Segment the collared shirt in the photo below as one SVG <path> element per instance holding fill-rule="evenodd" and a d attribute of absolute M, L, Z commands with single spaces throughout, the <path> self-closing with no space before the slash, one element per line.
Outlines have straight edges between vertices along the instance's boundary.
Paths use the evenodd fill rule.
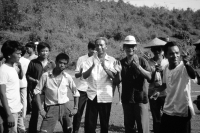
<path fill-rule="evenodd" d="M 99 59 L 97 55 L 98 54 L 95 54 L 89 58 L 88 59 L 85 63 L 84 67 L 83 72 L 87 71 L 93 64 L 94 61 L 95 65 L 95 66 L 92 71 L 90 76 L 89 76 L 87 80 L 88 82 L 89 88 L 88 86 L 87 94 L 89 99 L 92 100 L 97 96 L 97 102 L 100 103 L 105 103 L 112 102 L 113 95 L 112 80 L 107 74 L 103 68 Z M 112 56 L 105 55 L 105 64 L 106 68 L 113 72 L 114 73 L 116 73 L 116 71 L 114 68 L 114 62 L 116 61 L 115 58 L 111 57 Z"/>
<path fill-rule="evenodd" d="M 195 114 L 192 102 L 191 95 L 191 80 L 187 73 L 187 71 L 182 61 L 175 69 L 169 70 L 168 65 L 163 72 L 163 83 L 166 83 L 167 86 L 166 91 L 167 95 L 166 97 L 164 106 L 163 111 L 165 113 L 172 116 L 176 116 L 187 117 L 188 115 L 188 106 L 192 115 L 194 115 Z"/>
<path fill-rule="evenodd" d="M 55 67 L 55 63 L 51 60 L 48 60 L 48 62 L 46 66 L 44 68 L 42 64 L 38 59 L 38 58 L 35 59 L 30 61 L 26 75 L 27 78 L 28 76 L 34 78 L 32 79 L 36 79 L 39 80 L 43 73 L 47 72 L 47 71 L 51 70 Z M 30 91 L 33 91 L 34 90 L 36 85 L 38 85 L 34 82 L 28 81 L 28 87 Z"/>
<path fill-rule="evenodd" d="M 60 84 L 58 84 L 52 72 L 54 71 L 52 70 L 48 71 L 50 72 L 45 72 L 42 76 L 39 82 L 34 90 L 34 94 L 41 94 L 42 91 L 44 91 L 45 95 L 45 103 L 48 107 L 50 105 L 63 104 L 69 101 L 69 99 L 67 95 L 67 93 L 69 89 L 71 90 L 74 97 L 79 97 L 80 95 L 78 91 L 76 90 L 76 86 L 72 78 L 68 73 L 64 71 L 60 74 L 62 74 L 62 79 Z"/>
<path fill-rule="evenodd" d="M 134 68 L 135 67 L 130 64 L 128 64 L 127 59 L 127 57 L 121 60 L 122 69 L 121 73 L 122 81 L 122 103 L 147 103 L 148 101 L 148 85 L 149 85 L 146 79 L 141 75 L 139 71 Z M 139 58 L 139 63 L 143 69 L 148 70 L 146 71 L 151 71 L 150 68 L 149 64 L 148 64 L 147 60 L 142 57 L 138 56 Z"/>
<path fill-rule="evenodd" d="M 155 83 L 153 82 L 154 83 L 150 83 L 149 86 L 149 90 L 148 94 L 149 96 L 153 95 L 156 89 Z M 161 64 L 160 64 L 162 68 L 163 71 L 168 64 L 168 60 L 164 58 L 163 60 L 162 58 Z M 149 61 L 149 65 L 154 69 L 155 69 L 155 65 L 156 63 L 153 59 L 152 57 Z M 165 90 L 161 92 L 159 96 L 159 97 L 166 96 L 166 91 Z M 162 78 L 163 74 L 161 73 L 159 73 Z"/>
<path fill-rule="evenodd" d="M 79 73 L 82 68 L 83 70 L 84 61 L 86 61 L 89 57 L 87 53 L 86 55 L 79 57 L 79 58 L 76 65 L 75 73 Z M 88 84 L 86 80 L 84 79 L 83 78 L 83 77 L 78 78 L 81 80 L 78 82 L 77 88 L 78 90 L 86 92 L 87 88 L 88 88 Z"/>

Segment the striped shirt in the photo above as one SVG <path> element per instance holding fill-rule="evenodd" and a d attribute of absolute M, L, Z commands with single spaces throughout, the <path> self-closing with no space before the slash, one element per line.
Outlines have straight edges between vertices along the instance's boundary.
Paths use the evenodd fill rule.
<path fill-rule="evenodd" d="M 75 73 L 79 73 L 81 69 L 83 66 L 83 62 L 87 60 L 89 57 L 87 53 L 86 55 L 79 57 L 79 58 L 76 65 Z M 80 82 L 78 82 L 77 89 L 81 91 L 85 91 L 84 92 L 87 90 L 88 86 L 87 82 L 84 78 L 83 80 L 83 77 L 78 78 L 80 79 Z"/>
<path fill-rule="evenodd" d="M 92 71 L 90 77 L 89 75 L 87 82 L 88 80 L 89 89 L 88 87 L 87 94 L 89 99 L 92 100 L 97 96 L 97 102 L 100 103 L 107 103 L 112 102 L 113 95 L 112 80 L 107 74 L 103 68 L 99 59 L 97 55 L 98 54 L 95 54 L 89 58 L 88 59 L 83 67 L 83 72 L 87 71 L 93 64 L 94 61 L 95 65 L 95 66 Z M 115 73 L 116 73 L 116 70 L 114 68 L 114 62 L 117 61 L 113 57 L 106 55 L 105 58 L 105 64 L 106 68 Z"/>

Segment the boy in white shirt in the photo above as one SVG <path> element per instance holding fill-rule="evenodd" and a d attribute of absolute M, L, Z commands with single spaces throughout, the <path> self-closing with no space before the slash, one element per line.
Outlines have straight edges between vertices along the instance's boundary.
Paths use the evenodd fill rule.
<path fill-rule="evenodd" d="M 64 133 L 71 133 L 72 129 L 72 124 L 71 119 L 70 117 L 76 114 L 78 109 L 78 100 L 80 95 L 76 88 L 76 86 L 72 78 L 65 70 L 67 66 L 69 59 L 68 55 L 64 54 L 66 53 L 60 53 L 56 58 L 56 67 L 52 70 L 45 72 L 41 77 L 39 82 L 34 90 L 34 94 L 36 95 L 36 102 L 41 116 L 44 118 L 40 129 L 41 133 L 53 133 L 53 131 L 57 121 L 61 121 L 60 122 L 63 128 Z M 69 97 L 68 99 L 67 93 L 69 89 L 71 90 L 74 97 L 74 107 L 72 111 L 71 112 L 68 106 L 69 102 Z M 44 110 L 41 103 L 40 95 L 43 91 L 45 95 L 45 101 L 46 109 Z"/>
<path fill-rule="evenodd" d="M 20 99 L 20 94 L 19 77 L 13 65 L 15 64 L 13 63 L 18 63 L 21 56 L 21 47 L 20 43 L 16 41 L 12 41 L 8 40 L 3 45 L 1 49 L 1 53 L 2 52 L 5 59 L 6 59 L 5 63 L 1 66 L 0 71 L 0 99 L 1 103 L 0 108 L 0 116 L 1 114 L 0 121 L 0 131 L 8 132 L 17 133 L 18 117 L 20 115 L 18 115 L 22 108 L 22 105 Z M 19 67 L 19 71 L 22 71 L 21 68 L 22 67 Z"/>

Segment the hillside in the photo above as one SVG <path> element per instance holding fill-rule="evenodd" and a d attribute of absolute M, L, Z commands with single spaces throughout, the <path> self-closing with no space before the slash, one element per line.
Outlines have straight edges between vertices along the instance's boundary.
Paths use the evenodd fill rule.
<path fill-rule="evenodd" d="M 192 54 L 193 48 L 190 44 L 200 38 L 200 9 L 194 12 L 189 8 L 186 10 L 180 10 L 176 9 L 170 10 L 164 7 L 157 7 L 153 8 L 145 7 L 136 7 L 128 3 L 124 3 L 123 0 L 119 0 L 118 2 L 112 1 L 77 0 L 79 1 L 74 0 L 0 0 L 0 45 L 7 39 L 13 39 L 21 41 L 23 43 L 30 41 L 47 41 L 52 47 L 52 52 L 51 57 L 53 58 L 60 52 L 65 52 L 69 54 L 71 59 L 71 65 L 73 66 L 79 56 L 85 54 L 87 50 L 87 42 L 94 39 L 97 36 L 106 36 L 109 40 L 108 53 L 116 58 L 120 58 L 124 55 L 121 46 L 121 42 L 125 36 L 131 34 L 135 36 L 138 42 L 143 45 L 147 42 L 155 37 L 165 37 L 169 36 L 171 40 L 177 40 L 182 48 L 189 48 Z"/>

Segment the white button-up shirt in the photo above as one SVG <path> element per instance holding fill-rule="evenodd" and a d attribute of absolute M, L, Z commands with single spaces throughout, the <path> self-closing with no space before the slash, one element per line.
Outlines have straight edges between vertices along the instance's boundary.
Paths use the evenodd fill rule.
<path fill-rule="evenodd" d="M 87 91 L 88 98 L 91 100 L 93 100 L 97 95 L 97 102 L 100 103 L 105 103 L 112 102 L 113 94 L 112 79 L 110 78 L 109 77 L 103 68 L 99 59 L 97 55 L 98 54 L 95 54 L 89 58 L 88 59 L 85 63 L 84 67 L 83 72 L 87 71 L 93 64 L 94 61 L 95 65 L 95 66 L 92 71 L 90 76 L 89 76 L 87 80 L 88 82 L 89 87 Z M 115 58 L 111 57 L 112 56 L 105 55 L 105 67 L 111 71 L 115 73 L 116 73 L 116 70 L 114 68 L 114 62 L 116 61 Z"/>
<path fill-rule="evenodd" d="M 191 80 L 187 73 L 187 71 L 182 61 L 177 67 L 172 70 L 168 70 L 168 65 L 163 72 L 163 83 L 166 83 L 167 86 L 166 91 L 167 95 L 166 97 L 164 106 L 163 111 L 165 113 L 172 116 L 176 116 L 187 117 L 188 115 L 188 108 L 189 108 L 192 115 L 194 115 L 195 114 L 192 102 L 191 95 Z"/>
<path fill-rule="evenodd" d="M 44 73 L 41 78 L 39 82 L 34 90 L 34 94 L 41 94 L 42 91 L 44 91 L 45 95 L 45 103 L 47 106 L 52 105 L 59 104 L 63 104 L 69 101 L 69 99 L 67 95 L 67 93 L 69 89 L 71 90 L 74 97 L 79 97 L 80 95 L 78 91 L 76 90 L 76 86 L 72 78 L 67 72 L 63 71 L 62 74 L 62 79 L 60 85 L 58 85 L 55 78 L 52 73 L 53 70 L 50 71 L 45 73 Z"/>
<path fill-rule="evenodd" d="M 89 57 L 87 53 L 86 55 L 79 57 L 79 58 L 76 65 L 75 73 L 79 73 L 82 68 L 83 70 L 84 61 L 86 61 Z M 84 92 L 87 90 L 88 86 L 88 84 L 86 80 L 84 79 L 83 78 L 83 77 L 78 78 L 81 80 L 78 82 L 77 89 L 81 91 L 85 91 Z"/>

